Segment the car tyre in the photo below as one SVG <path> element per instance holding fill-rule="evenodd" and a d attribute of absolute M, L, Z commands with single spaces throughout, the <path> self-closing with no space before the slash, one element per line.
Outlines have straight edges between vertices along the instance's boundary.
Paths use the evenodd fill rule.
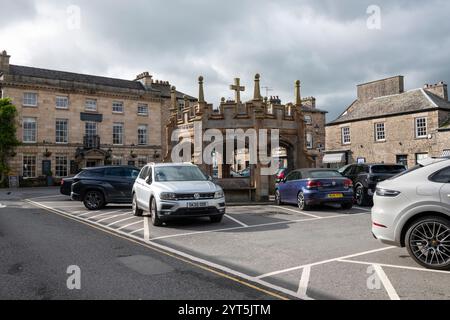
<path fill-rule="evenodd" d="M 300 210 L 307 211 L 310 209 L 310 206 L 306 204 L 306 200 L 305 200 L 303 192 L 299 192 L 298 195 L 297 200 L 297 204 Z"/>
<path fill-rule="evenodd" d="M 341 204 L 341 208 L 344 210 L 348 210 L 352 209 L 353 205 L 353 203 L 349 202 L 347 203 L 343 203 Z"/>
<path fill-rule="evenodd" d="M 139 217 L 143 215 L 143 210 L 138 208 L 137 198 L 136 194 L 133 194 L 132 207 L 132 209 L 133 215 Z"/>
<path fill-rule="evenodd" d="M 163 223 L 161 219 L 158 215 L 157 208 L 157 206 L 155 198 L 152 198 L 151 201 L 150 206 L 150 210 L 151 218 L 153 226 L 162 226 Z"/>
<path fill-rule="evenodd" d="M 369 204 L 369 198 L 367 190 L 364 186 L 360 185 L 358 185 L 355 191 L 355 196 L 356 202 L 358 206 L 368 206 Z"/>
<path fill-rule="evenodd" d="M 99 210 L 105 207 L 106 204 L 104 196 L 102 192 L 97 190 L 90 190 L 85 193 L 83 200 L 83 203 L 85 207 L 89 210 L 93 211 L 95 210 Z"/>
<path fill-rule="evenodd" d="M 223 215 L 217 215 L 213 216 L 210 216 L 210 221 L 213 223 L 220 223 L 222 221 L 223 217 Z"/>
<path fill-rule="evenodd" d="M 279 190 L 276 190 L 275 195 L 275 201 L 276 205 L 281 206 L 279 205 L 283 205 L 283 202 L 281 200 L 281 195 Z"/>
<path fill-rule="evenodd" d="M 419 264 L 425 268 L 439 270 L 450 270 L 450 221 L 440 217 L 422 217 L 410 226 L 406 234 L 405 242 L 409 255 Z M 431 259 L 429 256 L 431 253 Z"/>

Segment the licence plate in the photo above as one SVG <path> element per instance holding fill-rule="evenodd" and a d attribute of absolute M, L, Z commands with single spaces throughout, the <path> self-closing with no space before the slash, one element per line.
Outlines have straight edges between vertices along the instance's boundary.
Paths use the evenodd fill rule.
<path fill-rule="evenodd" d="M 190 208 L 198 208 L 207 207 L 207 202 L 189 202 L 188 204 L 187 202 L 187 207 Z"/>
<path fill-rule="evenodd" d="M 342 195 L 344 194 L 339 193 L 334 193 L 336 194 L 328 194 L 328 198 L 334 198 L 332 199 L 341 198 L 345 197 Z"/>

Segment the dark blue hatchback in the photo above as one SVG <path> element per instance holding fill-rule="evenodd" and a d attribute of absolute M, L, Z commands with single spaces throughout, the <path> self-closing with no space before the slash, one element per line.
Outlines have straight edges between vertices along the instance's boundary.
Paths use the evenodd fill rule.
<path fill-rule="evenodd" d="M 301 210 L 308 210 L 311 206 L 332 203 L 340 203 L 343 209 L 351 209 L 353 205 L 354 195 L 353 188 L 353 184 L 351 180 L 342 176 L 338 171 L 327 169 L 301 169 L 293 171 L 286 176 L 286 178 L 279 182 L 276 187 L 276 201 L 279 206 L 284 203 L 293 204 L 297 204 Z"/>

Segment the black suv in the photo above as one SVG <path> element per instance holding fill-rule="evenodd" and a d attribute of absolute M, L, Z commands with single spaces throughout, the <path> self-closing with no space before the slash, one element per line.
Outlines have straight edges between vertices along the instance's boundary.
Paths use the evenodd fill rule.
<path fill-rule="evenodd" d="M 342 174 L 353 181 L 356 203 L 361 206 L 371 205 L 376 187 L 378 183 L 394 176 L 406 170 L 405 165 L 391 164 L 354 164 L 343 168 Z"/>
<path fill-rule="evenodd" d="M 106 166 L 104 167 L 99 167 L 83 169 L 79 174 L 74 177 L 71 189 L 71 198 L 75 201 L 82 201 L 87 209 L 92 210 L 98 210 L 102 208 L 108 203 L 132 203 L 132 191 L 133 185 L 140 171 L 138 168 L 130 166 Z"/>

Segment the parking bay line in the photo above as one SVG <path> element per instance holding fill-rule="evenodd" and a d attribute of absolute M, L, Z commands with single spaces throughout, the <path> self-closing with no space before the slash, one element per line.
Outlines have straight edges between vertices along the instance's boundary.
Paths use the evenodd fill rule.
<path fill-rule="evenodd" d="M 413 267 L 397 265 L 378 263 L 371 262 L 359 261 L 345 259 L 341 259 L 337 262 L 350 263 L 364 265 L 377 265 L 388 268 L 404 269 L 405 270 L 418 271 L 434 273 L 439 273 L 446 274 L 450 275 L 450 271 L 439 270 L 425 269 L 426 268 Z"/>
<path fill-rule="evenodd" d="M 90 217 L 85 219 L 89 220 L 93 218 L 107 216 L 105 215 L 113 214 L 120 211 L 121 210 L 113 210 L 115 211 L 110 211 L 105 213 L 101 213 Z M 79 217 L 80 217 L 84 216 L 90 213 L 92 213 L 92 211 L 90 211 L 86 213 L 78 216 Z"/>
<path fill-rule="evenodd" d="M 304 211 L 299 211 L 292 209 L 279 206 L 269 206 L 271 207 L 285 210 L 293 212 L 314 218 L 318 218 L 319 219 L 324 218 L 316 215 L 315 215 L 303 212 Z"/>
<path fill-rule="evenodd" d="M 300 297 L 307 296 L 307 292 L 310 276 L 311 270 L 311 266 L 306 266 L 303 270 L 301 278 L 299 284 L 299 286 L 297 294 Z"/>
<path fill-rule="evenodd" d="M 115 218 L 126 215 L 130 215 L 132 213 L 130 212 L 127 212 L 123 213 L 115 215 L 97 220 L 95 221 L 99 223 L 104 221 L 107 220 Z M 90 217 L 89 219 L 91 219 Z"/>
<path fill-rule="evenodd" d="M 148 242 L 150 239 L 149 221 L 149 217 L 145 217 L 143 218 L 144 224 L 144 241 Z"/>
<path fill-rule="evenodd" d="M 133 216 L 131 217 L 130 217 L 116 221 L 111 223 L 107 225 L 109 227 L 122 222 L 136 218 L 137 217 Z"/>
<path fill-rule="evenodd" d="M 256 278 L 261 279 L 273 276 L 280 274 L 298 270 L 302 269 L 308 266 L 310 266 L 310 267 L 324 264 L 341 260 L 343 260 L 351 258 L 369 254 L 392 249 L 397 248 L 393 246 L 389 246 L 391 247 L 386 247 L 362 252 L 341 257 L 329 259 L 318 262 L 313 263 L 285 269 L 281 270 L 275 271 L 261 275 Z"/>
<path fill-rule="evenodd" d="M 123 226 L 122 227 L 117 229 L 117 231 L 120 231 L 127 228 L 128 227 L 138 224 L 143 222 L 144 221 L 140 221 L 136 222 Z"/>
<path fill-rule="evenodd" d="M 234 219 L 236 218 L 230 216 L 227 214 L 224 215 L 224 216 L 240 225 L 243 227 L 248 227 L 248 225 L 242 222 L 237 219 Z"/>
<path fill-rule="evenodd" d="M 385 288 L 386 291 L 391 300 L 400 300 L 400 298 L 397 293 L 395 289 L 384 271 L 380 265 L 374 264 L 373 267 L 380 280 Z"/>
<path fill-rule="evenodd" d="M 314 221 L 341 218 L 346 218 L 353 217 L 364 214 L 354 214 L 352 215 L 339 215 L 331 216 L 316 218 L 305 219 L 293 220 L 284 220 L 286 221 L 268 223 L 255 225 L 249 225 L 246 227 L 243 226 L 227 228 L 216 229 L 212 230 L 200 231 L 185 233 L 170 235 L 151 238 L 150 241 L 153 241 L 163 239 L 173 238 L 185 236 L 198 235 L 218 232 L 240 230 L 254 228 L 270 226 L 286 224 L 297 224 L 297 223 Z"/>

